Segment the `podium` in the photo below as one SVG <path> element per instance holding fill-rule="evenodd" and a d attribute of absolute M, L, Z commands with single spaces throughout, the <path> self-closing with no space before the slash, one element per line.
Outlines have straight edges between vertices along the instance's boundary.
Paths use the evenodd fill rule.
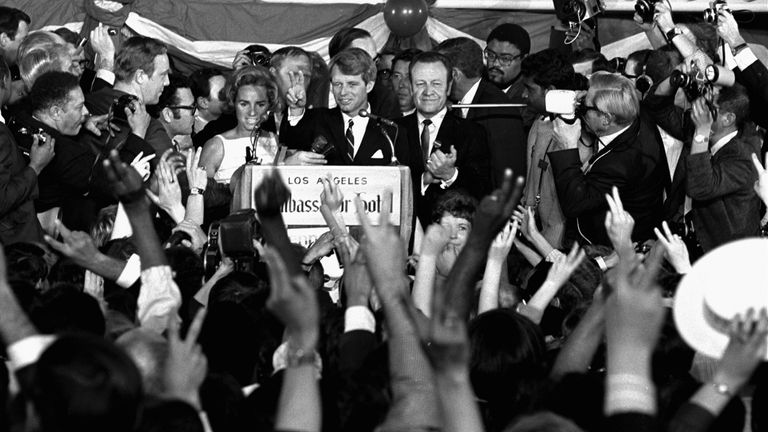
<path fill-rule="evenodd" d="M 367 216 L 373 224 L 378 224 L 384 193 L 388 188 L 393 192 L 390 221 L 399 231 L 403 239 L 408 242 L 412 233 L 413 211 L 413 194 L 410 171 L 407 166 L 304 166 L 282 165 L 278 166 L 256 165 L 245 165 L 241 178 L 237 195 L 233 198 L 236 209 L 255 208 L 253 197 L 256 189 L 265 175 L 273 170 L 277 171 L 291 191 L 291 199 L 283 206 L 282 215 L 291 241 L 307 247 L 328 228 L 320 212 L 320 195 L 323 190 L 321 179 L 327 177 L 329 172 L 345 197 L 341 209 L 345 223 L 356 238 L 360 227 L 353 197 L 358 194 L 365 205 Z"/>

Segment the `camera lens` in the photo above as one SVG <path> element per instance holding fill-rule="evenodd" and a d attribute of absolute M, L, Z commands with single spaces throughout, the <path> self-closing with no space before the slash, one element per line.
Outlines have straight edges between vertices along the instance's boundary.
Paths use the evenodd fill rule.
<path fill-rule="evenodd" d="M 670 76 L 670 85 L 676 88 L 685 87 L 687 82 L 688 76 L 681 72 L 682 71 L 674 70 Z"/>
<path fill-rule="evenodd" d="M 711 8 L 706 8 L 708 9 L 705 9 L 703 17 L 705 22 L 712 24 L 718 23 L 717 22 L 717 11 Z"/>

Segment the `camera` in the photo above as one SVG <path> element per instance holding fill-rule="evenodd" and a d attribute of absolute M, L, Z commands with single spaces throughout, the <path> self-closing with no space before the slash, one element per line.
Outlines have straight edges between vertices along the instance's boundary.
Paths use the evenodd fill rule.
<path fill-rule="evenodd" d="M 545 110 L 549 113 L 557 115 L 566 119 L 571 119 L 575 118 L 577 107 L 580 103 L 577 92 L 572 90 L 560 90 L 554 89 L 546 92 L 545 97 Z"/>
<path fill-rule="evenodd" d="M 110 121 L 116 121 L 124 123 L 122 124 L 127 124 L 127 118 L 125 112 L 125 108 L 129 108 L 133 114 L 137 108 L 134 104 L 140 102 L 137 96 L 129 94 L 125 94 L 114 100 L 110 110 Z"/>
<path fill-rule="evenodd" d="M 250 45 L 245 48 L 247 57 L 254 66 L 259 65 L 268 68 L 270 67 L 270 62 L 271 56 L 268 50 L 264 47 L 257 44 Z"/>
<path fill-rule="evenodd" d="M 673 88 L 678 88 L 683 90 L 687 98 L 692 101 L 702 96 L 711 96 L 712 84 L 699 78 L 700 74 L 697 70 L 690 74 L 685 74 L 680 71 L 676 70 L 671 73 L 669 80 L 670 84 Z"/>
<path fill-rule="evenodd" d="M 716 0 L 710 3 L 710 7 L 704 10 L 703 15 L 705 22 L 712 24 L 717 24 L 718 20 L 718 14 L 721 10 L 730 11 L 730 9 L 727 4 L 724 0 Z"/>
<path fill-rule="evenodd" d="M 259 254 L 253 244 L 254 241 L 262 242 L 261 228 L 254 209 L 244 209 L 232 213 L 228 216 L 210 225 L 208 235 L 208 241 L 203 253 L 205 274 L 208 278 L 213 275 L 221 262 L 223 255 L 233 260 L 236 270 L 247 271 L 252 271 L 259 261 Z"/>
<path fill-rule="evenodd" d="M 25 156 L 29 156 L 34 139 L 36 136 L 41 144 L 47 143 L 47 137 L 44 130 L 41 128 L 31 128 L 23 125 L 16 120 L 14 116 L 10 120 L 8 125 L 14 136 L 18 148 L 20 148 Z"/>
<path fill-rule="evenodd" d="M 623 57 L 615 57 L 608 61 L 609 66 L 614 72 L 619 73 L 624 73 L 626 66 L 627 62 L 627 58 Z"/>
<path fill-rule="evenodd" d="M 564 0 L 562 4 L 558 18 L 571 22 L 579 23 L 588 19 L 606 10 L 602 0 Z M 557 0 L 556 3 L 556 12 L 557 10 Z"/>
<path fill-rule="evenodd" d="M 644 23 L 651 23 L 654 19 L 656 0 L 637 0 L 634 8 L 637 13 L 642 19 Z"/>

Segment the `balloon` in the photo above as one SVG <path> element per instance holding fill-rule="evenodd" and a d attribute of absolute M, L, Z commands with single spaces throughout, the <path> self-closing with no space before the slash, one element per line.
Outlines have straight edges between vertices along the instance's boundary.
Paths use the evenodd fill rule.
<path fill-rule="evenodd" d="M 383 10 L 385 22 L 393 34 L 399 37 L 409 37 L 419 32 L 423 27 L 428 17 L 428 8 L 425 0 L 387 0 Z"/>

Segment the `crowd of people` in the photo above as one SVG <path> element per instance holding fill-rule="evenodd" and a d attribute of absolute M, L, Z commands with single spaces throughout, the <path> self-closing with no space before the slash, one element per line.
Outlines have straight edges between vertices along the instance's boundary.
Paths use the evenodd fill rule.
<path fill-rule="evenodd" d="M 655 46 L 609 61 L 594 49 L 563 46 L 532 52 L 529 33 L 512 22 L 490 29 L 484 48 L 466 36 L 444 40 L 425 50 L 378 47 L 367 30 L 346 27 L 329 41 L 330 62 L 295 45 L 271 51 L 255 44 L 237 53 L 229 70 L 203 68 L 185 76 L 175 71 L 166 44 L 123 28 L 121 39 L 101 23 L 84 39 L 69 30 L 31 31 L 35 20 L 21 10 L 0 6 L 0 358 L 0 430 L 77 431 L 506 431 L 767 431 L 768 377 L 759 365 L 768 358 L 768 313 L 764 277 L 734 277 L 731 286 L 713 286 L 719 273 L 759 274 L 768 251 L 761 237 L 768 200 L 768 159 L 764 159 L 768 71 L 743 38 L 730 10 L 721 7 L 714 22 L 675 23 L 669 5 L 659 2 L 651 22 L 635 17 Z M 256 187 L 253 210 L 239 208 L 244 166 L 330 166 L 318 201 L 329 230 L 307 247 L 291 243 L 280 211 L 290 194 L 275 170 Z M 391 191 L 385 191 L 377 224 L 372 223 L 353 187 L 336 183 L 332 166 L 408 166 L 412 185 L 413 235 L 404 238 L 390 221 Z M 757 262 L 752 273 L 706 258 L 728 246 L 734 263 Z M 342 266 L 341 279 L 329 279 L 323 265 L 332 254 Z M 344 195 L 354 203 L 360 221 L 344 220 Z M 694 324 L 707 329 L 706 345 L 690 335 Z"/>

